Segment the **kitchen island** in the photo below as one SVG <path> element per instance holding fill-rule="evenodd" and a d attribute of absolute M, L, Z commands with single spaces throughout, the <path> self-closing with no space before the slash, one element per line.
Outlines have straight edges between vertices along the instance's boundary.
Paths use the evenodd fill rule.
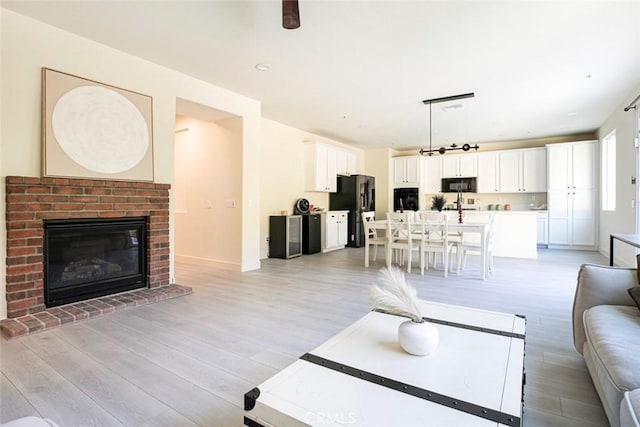
<path fill-rule="evenodd" d="M 493 245 L 493 256 L 537 259 L 538 221 L 538 215 L 537 211 L 493 211 L 496 215 L 496 230 Z"/>

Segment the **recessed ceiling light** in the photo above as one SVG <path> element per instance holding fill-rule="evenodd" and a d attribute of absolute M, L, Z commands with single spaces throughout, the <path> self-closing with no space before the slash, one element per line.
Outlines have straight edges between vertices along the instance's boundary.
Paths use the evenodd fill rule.
<path fill-rule="evenodd" d="M 566 115 L 571 116 L 577 116 L 578 113 L 574 112 L 570 112 Z"/>
<path fill-rule="evenodd" d="M 265 63 L 259 63 L 255 65 L 255 68 L 260 71 L 266 71 L 270 70 L 271 66 L 269 64 Z"/>

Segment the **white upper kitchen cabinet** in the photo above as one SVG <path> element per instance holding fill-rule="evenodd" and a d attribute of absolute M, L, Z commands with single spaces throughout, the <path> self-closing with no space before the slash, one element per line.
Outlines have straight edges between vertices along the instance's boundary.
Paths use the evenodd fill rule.
<path fill-rule="evenodd" d="M 545 148 L 532 148 L 534 149 L 512 150 L 499 151 L 499 191 L 503 193 L 541 192 L 545 192 L 547 188 L 546 183 L 546 165 L 547 161 Z"/>
<path fill-rule="evenodd" d="M 356 155 L 353 151 L 342 149 L 336 147 L 336 170 L 338 175 L 351 175 L 356 174 Z"/>
<path fill-rule="evenodd" d="M 547 146 L 548 168 L 548 179 L 549 245 L 554 245 L 571 247 L 575 246 L 593 248 L 597 245 L 596 218 L 597 191 L 596 186 L 597 168 L 597 141 L 587 141 L 574 143 L 552 144 Z"/>
<path fill-rule="evenodd" d="M 499 181 L 498 160 L 498 152 L 482 152 L 477 154 L 477 193 L 494 193 L 500 191 Z"/>
<path fill-rule="evenodd" d="M 423 181 L 422 192 L 429 194 L 439 193 L 441 190 L 442 166 L 442 156 L 438 155 L 423 157 L 422 162 L 423 163 L 422 167 Z"/>
<path fill-rule="evenodd" d="M 454 155 L 447 155 L 443 156 L 442 173 L 442 178 L 469 177 L 477 177 L 477 153 L 472 154 Z"/>
<path fill-rule="evenodd" d="M 546 148 L 523 149 L 521 159 L 523 192 L 545 192 L 547 189 L 547 157 Z"/>
<path fill-rule="evenodd" d="M 316 142 L 307 142 L 305 145 L 305 158 L 307 166 L 305 172 L 305 191 L 330 192 L 337 192 L 337 149 L 327 144 Z"/>
<path fill-rule="evenodd" d="M 563 190 L 575 188 L 582 189 L 592 189 L 596 188 L 595 182 L 596 178 L 596 141 L 589 141 L 576 143 L 556 144 L 548 145 L 548 190 Z"/>
<path fill-rule="evenodd" d="M 393 159 L 394 167 L 394 187 L 419 187 L 421 182 L 421 172 L 422 160 L 421 156 L 409 156 L 405 157 L 396 157 Z"/>
<path fill-rule="evenodd" d="M 506 150 L 499 152 L 499 183 L 500 181 L 499 191 L 503 193 L 516 193 L 521 191 L 520 153 L 519 150 Z"/>

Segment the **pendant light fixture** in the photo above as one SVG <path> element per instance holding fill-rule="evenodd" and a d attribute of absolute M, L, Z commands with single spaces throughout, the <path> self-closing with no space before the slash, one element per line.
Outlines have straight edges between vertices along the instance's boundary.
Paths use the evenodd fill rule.
<path fill-rule="evenodd" d="M 440 154 L 444 154 L 448 151 L 457 150 L 468 151 L 472 149 L 478 150 L 479 146 L 476 144 L 472 146 L 470 144 L 466 143 L 461 146 L 453 144 L 449 147 L 441 147 L 437 149 L 432 149 L 432 104 L 456 100 L 461 99 L 472 98 L 476 95 L 472 92 L 463 94 L 444 97 L 423 100 L 422 102 L 429 105 L 429 150 L 422 148 L 418 152 L 422 155 L 428 154 L 427 155 L 431 156 L 436 152 Z"/>

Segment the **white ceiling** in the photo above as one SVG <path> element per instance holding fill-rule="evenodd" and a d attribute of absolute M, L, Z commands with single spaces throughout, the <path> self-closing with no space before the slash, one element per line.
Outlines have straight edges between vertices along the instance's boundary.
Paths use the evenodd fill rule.
<path fill-rule="evenodd" d="M 507 141 L 594 132 L 614 110 L 640 86 L 640 1 L 548 1 L 444 2 L 422 1 L 358 1 L 300 0 L 301 27 L 295 31 L 282 29 L 279 1 L 1 1 L 6 8 L 261 101 L 263 117 L 347 143 L 369 147 L 415 148 L 429 144 L 428 108 L 421 100 L 475 91 L 475 98 L 464 101 L 464 108 L 445 113 L 442 103 L 432 105 L 433 146 L 468 142 Z M 257 63 L 269 63 L 271 70 L 263 72 L 254 69 Z"/>

